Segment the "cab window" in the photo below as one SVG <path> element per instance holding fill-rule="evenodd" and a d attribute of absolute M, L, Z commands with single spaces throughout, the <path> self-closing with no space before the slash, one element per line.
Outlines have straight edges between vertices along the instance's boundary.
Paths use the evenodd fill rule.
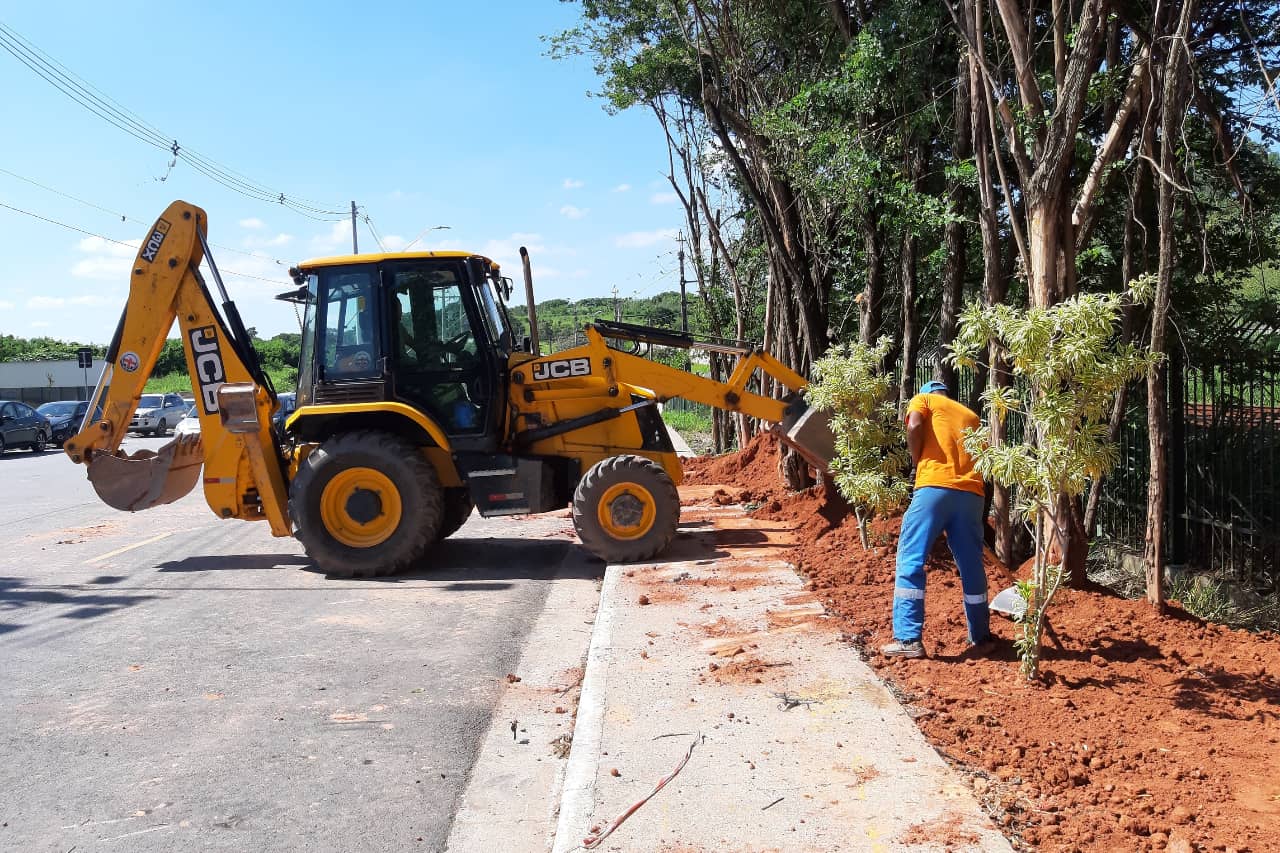
<path fill-rule="evenodd" d="M 356 271 L 335 273 L 330 278 L 322 307 L 324 317 L 322 353 L 323 378 L 330 379 L 371 377 L 377 375 L 376 308 L 374 273 L 370 268 Z"/>
<path fill-rule="evenodd" d="M 390 350 L 395 361 L 398 393 L 428 410 L 452 434 L 483 431 L 488 403 L 487 385 L 470 312 L 466 301 L 460 264 L 429 262 L 388 265 Z"/>

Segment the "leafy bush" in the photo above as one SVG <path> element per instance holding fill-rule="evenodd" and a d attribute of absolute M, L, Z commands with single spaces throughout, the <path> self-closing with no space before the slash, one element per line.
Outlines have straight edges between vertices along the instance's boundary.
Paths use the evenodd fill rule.
<path fill-rule="evenodd" d="M 961 316 L 951 359 L 959 366 L 973 368 L 994 341 L 1006 354 L 1016 381 L 1008 387 L 991 386 L 982 395 L 988 429 L 970 432 L 964 443 L 983 476 L 1016 490 L 1018 515 L 1034 529 L 1036 548 L 1033 576 L 1017 585 L 1029 605 L 1018 644 L 1024 676 L 1036 679 L 1047 610 L 1063 581 L 1061 549 L 1068 536 L 1067 500 L 1080 496 L 1090 481 L 1114 469 L 1119 451 L 1109 439 L 1108 420 L 1117 392 L 1157 363 L 1158 358 L 1132 344 L 1118 342 L 1116 334 L 1125 300 L 1145 301 L 1150 291 L 1149 280 L 1135 281 L 1128 292 L 1116 294 L 1082 294 L 1047 308 L 1016 309 L 1008 305 L 985 306 L 971 303 Z M 1011 411 L 1024 415 L 1028 429 L 1026 442 L 1000 445 L 988 442 L 991 422 L 1002 421 Z"/>
<path fill-rule="evenodd" d="M 836 456 L 830 467 L 836 486 L 855 510 L 864 549 L 868 547 L 867 526 L 870 517 L 902 507 L 907 498 L 910 461 L 904 427 L 895 407 L 895 389 L 891 374 L 882 372 L 881 366 L 893 342 L 883 337 L 874 348 L 858 343 L 847 343 L 834 348 L 813 364 L 813 381 L 806 392 L 810 404 L 818 410 L 831 413 L 831 428 L 836 440 Z"/>

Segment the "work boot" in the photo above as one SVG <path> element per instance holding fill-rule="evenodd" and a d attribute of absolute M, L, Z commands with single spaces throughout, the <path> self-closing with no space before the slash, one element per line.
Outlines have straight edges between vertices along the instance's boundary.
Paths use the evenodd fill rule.
<path fill-rule="evenodd" d="M 887 657 L 916 658 L 921 658 L 925 656 L 925 652 L 921 640 L 910 641 L 896 640 L 882 647 L 880 652 Z"/>

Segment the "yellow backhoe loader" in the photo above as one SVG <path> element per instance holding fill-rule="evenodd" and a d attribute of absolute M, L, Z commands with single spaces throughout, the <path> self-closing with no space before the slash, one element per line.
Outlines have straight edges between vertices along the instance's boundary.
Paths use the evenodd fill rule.
<path fill-rule="evenodd" d="M 178 200 L 159 218 L 136 254 L 129 295 L 89 412 L 100 402 L 102 414 L 64 444 L 72 461 L 88 465 L 88 477 L 102 500 L 120 510 L 139 511 L 184 497 L 201 478 L 207 503 L 220 518 L 267 521 L 274 536 L 296 536 L 319 567 L 339 577 L 388 575 L 427 559 L 432 544 L 456 531 L 475 508 L 484 516 L 537 513 L 570 507 L 582 545 L 609 562 L 644 560 L 661 553 L 674 535 L 680 511 L 676 488 L 683 474 L 657 405 L 676 396 L 751 415 L 769 423 L 818 468 L 830 461 L 833 443 L 824 416 L 807 409 L 800 395 L 806 380 L 756 347 L 698 340 L 678 332 L 600 320 L 585 327 L 585 345 L 541 356 L 527 254 L 522 251 L 532 339 L 516 342 L 505 306 L 512 286 L 494 261 L 464 252 L 411 252 L 344 256 L 308 261 L 290 271 L 296 288 L 279 297 L 304 306 L 297 407 L 280 432 L 271 422 L 277 399 L 209 252 L 205 212 Z M 176 318 L 201 424 L 199 435 L 179 438 L 158 452 L 118 453 L 140 395 Z M 717 382 L 641 357 L 642 346 L 709 349 L 737 356 L 729 381 Z M 758 370 L 789 391 L 782 401 L 748 390 Z M 222 302 L 220 313 L 199 268 L 206 261 Z"/>

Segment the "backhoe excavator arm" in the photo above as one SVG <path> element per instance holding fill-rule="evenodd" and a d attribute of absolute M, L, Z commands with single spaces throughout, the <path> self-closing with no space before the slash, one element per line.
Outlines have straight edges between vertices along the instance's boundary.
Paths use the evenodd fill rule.
<path fill-rule="evenodd" d="M 88 466 L 88 476 L 102 500 L 117 509 L 135 511 L 175 501 L 193 489 L 203 462 L 205 499 L 219 517 L 268 521 L 274 536 L 290 536 L 285 469 L 272 434 L 271 415 L 277 404 L 274 393 L 258 362 L 235 306 L 227 296 L 211 258 L 210 267 L 221 294 L 224 318 L 219 313 L 198 268 L 208 253 L 205 238 L 207 219 L 203 209 L 175 200 L 158 219 L 139 250 L 132 268 L 129 298 L 106 356 L 106 365 L 88 411 L 101 404 L 102 420 L 88 424 L 64 445 L 71 460 Z M 127 457 L 118 453 L 142 393 L 176 318 L 201 425 L 200 435 L 179 438 L 157 453 L 143 450 Z"/>
<path fill-rule="evenodd" d="M 595 321 L 584 328 L 585 346 L 522 364 L 514 379 L 518 385 L 533 380 L 533 387 L 523 393 L 529 403 L 605 396 L 630 399 L 619 391 L 625 386 L 649 392 L 658 403 L 677 397 L 753 417 L 772 425 L 775 433 L 821 471 L 827 468 L 834 455 L 834 441 L 826 414 L 809 408 L 800 393 L 809 385 L 803 377 L 760 348 L 747 345 L 696 341 L 687 334 L 617 322 Z M 609 338 L 644 344 L 719 352 L 737 359 L 728 380 L 717 381 L 609 346 Z M 526 438 L 535 440 L 589 426 L 616 415 L 620 410 L 612 407 L 568 421 L 529 430 Z M 757 371 L 790 392 L 781 400 L 748 390 Z M 547 378 L 555 379 L 557 365 L 573 378 L 561 381 L 539 382 Z M 583 362 L 582 374 L 573 374 L 574 362 Z M 646 403 L 633 403 L 629 409 Z"/>

